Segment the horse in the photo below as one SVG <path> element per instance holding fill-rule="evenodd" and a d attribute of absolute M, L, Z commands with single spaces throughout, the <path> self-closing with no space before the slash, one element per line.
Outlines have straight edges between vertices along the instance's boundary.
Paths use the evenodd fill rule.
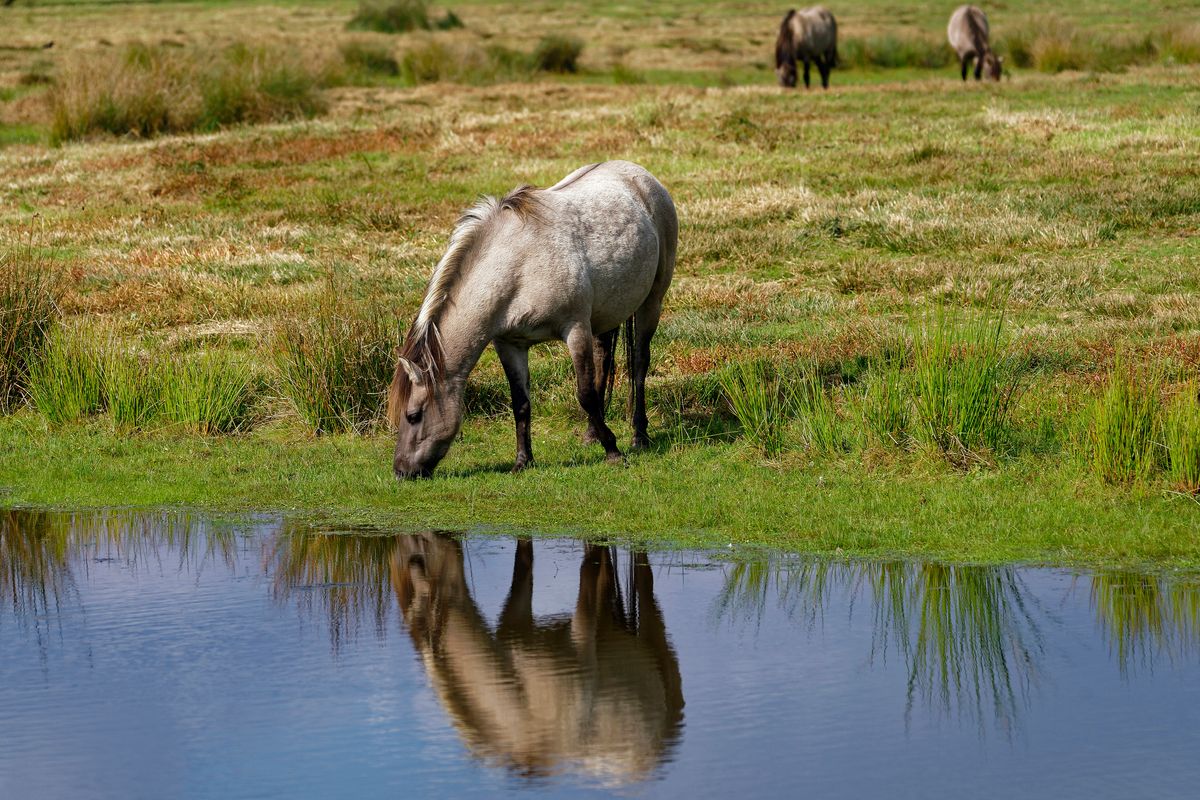
<path fill-rule="evenodd" d="M 470 752 L 479 760 L 533 779 L 569 770 L 587 772 L 608 784 L 629 784 L 647 779 L 668 757 L 682 731 L 684 701 L 679 665 L 653 592 L 653 572 L 645 553 L 630 553 L 630 578 L 623 597 L 615 548 L 584 543 L 574 611 L 537 618 L 533 612 L 533 542 L 518 539 L 510 587 L 494 627 L 473 600 L 461 541 L 444 534 L 398 536 L 389 571 L 404 624 L 439 700 Z"/>
<path fill-rule="evenodd" d="M 832 13 L 821 5 L 798 11 L 793 9 L 788 11 L 781 22 L 776 44 L 776 71 L 781 87 L 794 88 L 797 83 L 797 61 L 803 61 L 803 75 L 806 88 L 810 87 L 810 63 L 815 63 L 820 73 L 823 88 L 828 89 L 830 72 L 837 63 L 837 25 Z"/>
<path fill-rule="evenodd" d="M 998 81 L 1001 77 L 1003 59 L 995 54 L 989 43 L 989 27 L 987 18 L 984 12 L 976 6 L 964 5 L 957 8 L 950 17 L 947 30 L 949 42 L 956 52 L 960 61 L 962 80 L 966 82 L 970 62 L 976 58 L 974 74 L 976 80 L 980 80 L 985 71 L 989 79 Z"/>
<path fill-rule="evenodd" d="M 604 417 L 615 379 L 615 354 L 620 328 L 624 323 L 626 366 L 629 374 L 634 450 L 648 447 L 645 384 L 653 338 L 675 265 L 678 225 L 673 199 L 663 185 L 643 167 L 624 160 L 584 165 L 547 190 L 522 185 L 500 199 L 484 197 L 461 216 L 428 285 L 423 302 L 399 352 L 388 396 L 388 421 L 398 434 L 392 469 L 398 478 L 428 477 L 446 454 L 463 421 L 465 381 L 489 343 L 493 344 L 510 387 L 517 443 L 514 473 L 532 464 L 528 351 L 533 344 L 556 339 L 565 341 L 574 365 L 577 400 L 589 419 L 585 440 L 602 444 L 609 462 L 622 463 L 624 457 Z"/>

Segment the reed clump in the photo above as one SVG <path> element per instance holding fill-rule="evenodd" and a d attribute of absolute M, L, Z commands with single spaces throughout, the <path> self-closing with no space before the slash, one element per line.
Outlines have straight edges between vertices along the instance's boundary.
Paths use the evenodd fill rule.
<path fill-rule="evenodd" d="M 103 375 L 105 399 L 108 413 L 117 429 L 123 431 L 137 431 L 147 429 L 160 419 L 163 406 L 164 369 L 155 360 L 128 351 L 117 346 L 112 346 L 106 356 Z"/>
<path fill-rule="evenodd" d="M 1051 15 L 1031 19 L 1024 24 L 1007 29 L 997 40 L 997 50 L 1006 55 L 1013 66 L 1053 73 L 1071 70 L 1102 72 L 1114 72 L 1133 66 L 1157 63 L 1200 63 L 1200 26 L 1175 27 L 1152 33 L 1103 35 L 1084 33 L 1067 20 Z"/>
<path fill-rule="evenodd" d="M 366 78 L 374 76 L 392 77 L 400 75 L 400 65 L 389 46 L 381 42 L 356 38 L 342 43 L 339 47 L 339 51 L 346 66 L 356 78 Z"/>
<path fill-rule="evenodd" d="M 904 372 L 902 356 L 895 354 L 887 354 L 876 368 L 871 371 L 864 380 L 858 400 L 859 415 L 868 441 L 876 445 L 904 449 L 909 444 L 912 394 L 909 378 Z"/>
<path fill-rule="evenodd" d="M 1200 385 L 1193 381 L 1186 384 L 1167 408 L 1164 423 L 1164 443 L 1167 459 L 1168 479 L 1175 490 L 1194 495 L 1200 493 Z"/>
<path fill-rule="evenodd" d="M 166 359 L 159 365 L 160 405 L 160 418 L 186 432 L 204 435 L 235 433 L 250 428 L 254 418 L 254 402 L 258 382 L 254 372 L 247 362 L 231 354 L 220 351 L 207 351 L 190 357 Z"/>
<path fill-rule="evenodd" d="M 1142 375 L 1118 360 L 1110 372 L 1104 392 L 1089 408 L 1087 434 L 1089 461 L 1094 472 L 1106 482 L 1117 484 L 1148 480 L 1158 465 L 1162 379 L 1160 371 L 1152 370 Z"/>
<path fill-rule="evenodd" d="M 952 462 L 961 465 L 984 461 L 999 448 L 1008 428 L 1010 403 L 1019 383 L 1019 373 L 1010 362 L 1006 340 L 1003 333 L 1003 317 L 971 321 L 954 318 L 942 309 L 935 319 L 914 335 L 913 348 L 912 382 L 917 436 L 934 446 Z"/>
<path fill-rule="evenodd" d="M 363 431 L 382 420 L 386 389 L 391 379 L 399 339 L 396 321 L 375 307 L 360 307 L 327 300 L 312 319 L 292 319 L 279 324 L 274 337 L 272 353 L 278 389 L 308 428 L 316 434 L 351 431 Z"/>
<path fill-rule="evenodd" d="M 105 343 L 95 331 L 82 325 L 59 325 L 50 334 L 44 349 L 32 363 L 29 371 L 28 394 L 31 404 L 53 425 L 61 425 L 104 410 L 104 390 Z"/>
<path fill-rule="evenodd" d="M 293 48 L 237 43 L 223 47 L 172 47 L 133 42 L 113 52 L 95 52 L 79 55 L 65 63 L 49 94 L 51 114 L 51 140 L 55 144 L 100 133 L 147 137 L 159 134 L 214 130 L 234 124 L 261 123 L 315 116 L 327 107 L 321 91 L 330 78 L 322 66 Z"/>
<path fill-rule="evenodd" d="M 744 438 L 768 457 L 775 457 L 782 452 L 786 440 L 785 433 L 788 422 L 794 417 L 797 405 L 794 391 L 780 376 L 777 370 L 767 362 L 759 360 L 739 363 L 721 373 L 720 382 L 726 400 L 741 426 Z"/>
<path fill-rule="evenodd" d="M 534 67 L 541 71 L 564 73 L 575 73 L 578 69 L 578 61 L 584 48 L 584 42 L 576 37 L 557 35 L 549 35 L 542 38 L 535 47 L 532 57 Z"/>
<path fill-rule="evenodd" d="M 839 66 L 851 68 L 940 68 L 950 64 L 954 54 L 943 39 L 931 36 L 886 34 L 878 36 L 862 38 L 849 37 L 838 43 L 838 56 Z"/>
<path fill-rule="evenodd" d="M 59 315 L 58 301 L 61 293 L 61 285 L 57 274 L 46 258 L 29 247 L 0 249 L 0 414 L 9 413 L 21 404 L 27 391 L 30 370 L 39 357 Z"/>
<path fill-rule="evenodd" d="M 355 14 L 347 24 L 347 29 L 371 31 L 383 33 L 400 33 L 417 30 L 446 30 L 463 27 L 462 21 L 453 11 L 447 10 L 443 16 L 436 18 L 431 16 L 428 3 L 423 0 L 392 0 L 388 3 L 375 0 L 361 1 Z"/>

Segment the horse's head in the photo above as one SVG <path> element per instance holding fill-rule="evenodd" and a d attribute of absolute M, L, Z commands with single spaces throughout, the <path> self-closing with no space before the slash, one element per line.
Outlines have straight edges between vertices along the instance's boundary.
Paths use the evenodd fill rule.
<path fill-rule="evenodd" d="M 411 336 L 399 356 L 388 398 L 388 419 L 397 436 L 393 465 L 394 474 L 401 479 L 428 477 L 446 454 L 462 423 L 463 411 L 460 391 L 446 379 L 440 344 L 435 330 L 417 339 Z"/>
<path fill-rule="evenodd" d="M 1003 58 L 998 56 L 993 52 L 989 50 L 983 57 L 982 62 L 982 72 L 988 79 L 999 81 L 1002 75 L 1002 70 Z"/>

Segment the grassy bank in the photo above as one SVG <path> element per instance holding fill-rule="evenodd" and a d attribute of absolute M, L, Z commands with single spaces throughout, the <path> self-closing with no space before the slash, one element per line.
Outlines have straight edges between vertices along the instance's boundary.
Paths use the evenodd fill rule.
<path fill-rule="evenodd" d="M 70 507 L 118 504 L 137 506 L 188 505 L 228 511 L 278 509 L 405 528 L 515 527 L 548 534 L 565 532 L 640 538 L 676 547 L 766 546 L 822 554 L 852 556 L 905 555 L 984 562 L 1018 561 L 1063 564 L 1200 568 L 1199 508 L 1189 499 L 1166 500 L 1157 492 L 1110 489 L 1069 465 L 1032 458 L 1011 463 L 1000 471 L 980 470 L 964 474 L 929 460 L 904 460 L 863 472 L 855 462 L 796 463 L 783 469 L 761 463 L 737 443 L 709 443 L 635 455 L 626 468 L 613 468 L 560 424 L 542 419 L 534 444 L 539 466 L 521 475 L 510 475 L 511 431 L 506 424 L 472 420 L 447 467 L 431 480 L 398 484 L 389 474 L 391 443 L 387 437 L 330 437 L 308 442 L 284 429 L 263 430 L 249 436 L 211 439 L 115 436 L 101 426 L 86 426 L 64 434 L 48 434 L 39 420 L 26 416 L 0 424 L 0 450 L 22 457 L 0 459 L 0 502 Z"/>

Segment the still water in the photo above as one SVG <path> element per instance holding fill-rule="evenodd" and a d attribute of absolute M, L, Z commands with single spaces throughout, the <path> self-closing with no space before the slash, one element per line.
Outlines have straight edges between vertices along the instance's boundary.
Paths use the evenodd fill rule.
<path fill-rule="evenodd" d="M 743 564 L 696 553 L 647 553 L 559 540 L 320 530 L 272 517 L 226 521 L 179 513 L 58 513 L 0 510 L 0 798 L 237 798 L 617 795 L 639 797 L 1196 797 L 1200 791 L 1200 583 L 1131 573 L 882 562 L 831 563 L 779 556 Z"/>

